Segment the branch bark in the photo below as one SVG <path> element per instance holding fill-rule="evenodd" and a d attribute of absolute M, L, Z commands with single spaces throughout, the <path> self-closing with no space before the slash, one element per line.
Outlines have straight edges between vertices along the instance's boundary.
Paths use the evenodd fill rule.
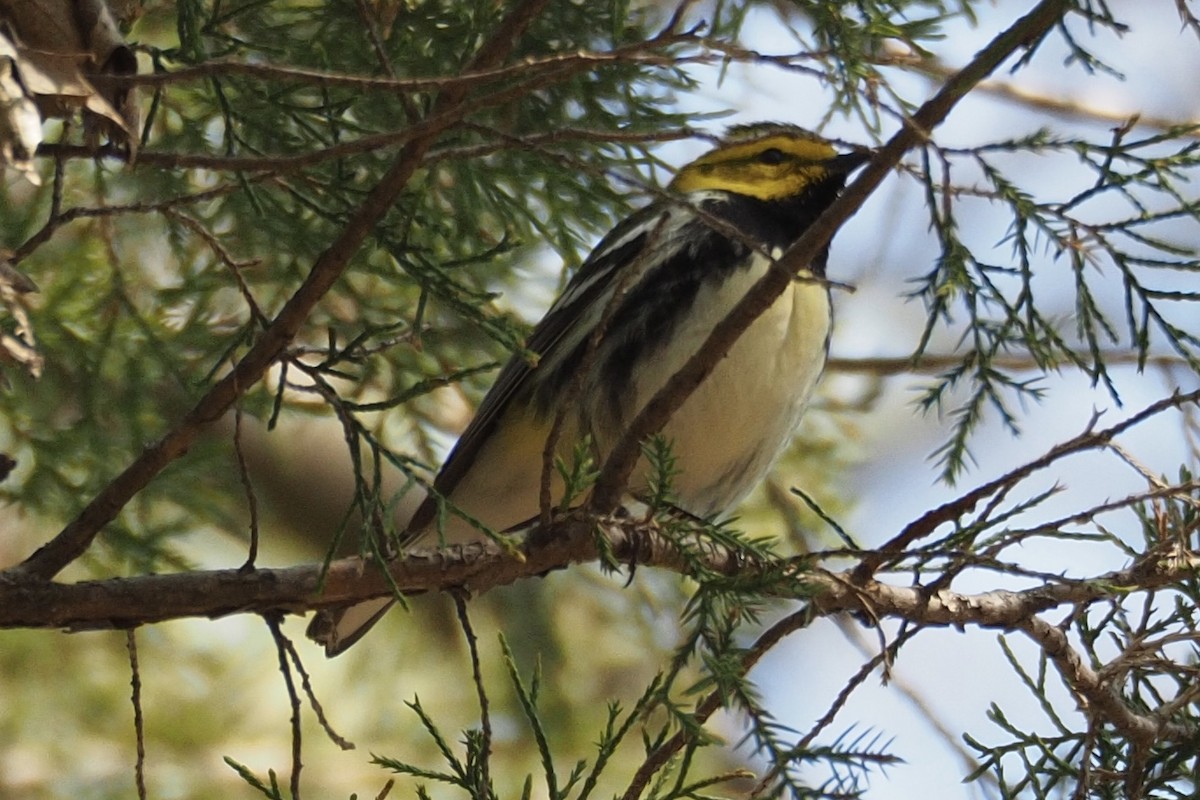
<path fill-rule="evenodd" d="M 979 626 L 1021 630 L 1033 615 L 1062 606 L 1084 604 L 1166 585 L 1192 575 L 1197 566 L 1191 558 L 1149 559 L 1128 569 L 1076 581 L 1065 581 L 1015 592 L 1001 590 L 972 594 L 889 584 L 848 571 L 835 573 L 811 568 L 807 556 L 778 562 L 750 563 L 738 553 L 702 539 L 687 546 L 686 556 L 651 524 L 611 519 L 594 520 L 578 512 L 537 531 L 520 547 L 510 550 L 491 543 L 414 552 L 389 564 L 390 581 L 377 565 L 353 557 L 332 562 L 326 572 L 321 564 L 250 571 L 231 569 L 65 583 L 7 577 L 0 579 L 0 628 L 60 628 L 70 630 L 129 627 L 187 617 L 215 618 L 240 613 L 301 612 L 392 594 L 391 581 L 405 593 L 464 589 L 475 594 L 573 565 L 600 560 L 596 527 L 606 540 L 605 550 L 624 563 L 688 573 L 699 555 L 708 571 L 752 580 L 761 573 L 779 574 L 775 595 L 810 599 L 818 613 L 863 612 L 874 618 L 893 617 L 929 626 Z"/>

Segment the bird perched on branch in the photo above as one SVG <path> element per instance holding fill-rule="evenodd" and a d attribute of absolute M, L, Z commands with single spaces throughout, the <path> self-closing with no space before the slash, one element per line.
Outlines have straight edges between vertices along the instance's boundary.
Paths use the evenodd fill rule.
<path fill-rule="evenodd" d="M 641 409 L 700 347 L 712 329 L 835 199 L 848 173 L 868 159 L 865 153 L 839 154 L 829 142 L 795 126 L 765 123 L 734 127 L 716 148 L 680 169 L 663 196 L 621 222 L 601 241 L 533 331 L 525 346 L 539 356 L 535 366 L 520 356 L 510 358 L 436 478 L 431 492 L 408 524 L 403 544 L 459 543 L 484 539 L 483 527 L 498 533 L 536 521 L 543 496 L 544 451 L 551 436 L 557 453 L 568 459 L 579 442 L 587 442 L 599 465 Z M 825 364 L 831 326 L 826 246 L 780 297 L 746 331 L 661 430 L 678 470 L 670 486 L 675 506 L 702 519 L 730 512 L 764 476 L 789 442 Z M 354 644 L 393 602 L 385 598 L 319 612 L 308 632 L 332 657 Z M 561 478 L 550 475 L 551 498 L 557 504 L 564 490 Z M 629 482 L 634 496 L 645 483 L 644 463 Z"/>

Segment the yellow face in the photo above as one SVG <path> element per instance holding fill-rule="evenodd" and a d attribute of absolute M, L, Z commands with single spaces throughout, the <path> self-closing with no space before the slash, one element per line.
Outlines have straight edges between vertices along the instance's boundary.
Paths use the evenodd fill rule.
<path fill-rule="evenodd" d="M 682 193 L 705 190 L 722 190 L 766 200 L 795 196 L 830 175 L 829 162 L 837 156 L 837 151 L 828 143 L 805 131 L 797 129 L 771 133 L 744 141 L 735 140 L 722 145 L 682 168 L 670 185 L 671 190 Z"/>

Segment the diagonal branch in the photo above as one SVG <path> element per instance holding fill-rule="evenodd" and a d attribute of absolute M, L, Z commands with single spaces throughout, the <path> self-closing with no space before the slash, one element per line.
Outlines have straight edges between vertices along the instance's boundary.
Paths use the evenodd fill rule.
<path fill-rule="evenodd" d="M 1191 734 L 1181 726 L 1164 722 L 1152 716 L 1140 714 L 1128 705 L 1114 686 L 1102 679 L 1071 646 L 1065 631 L 1037 617 L 1031 617 L 1017 627 L 1037 644 L 1057 668 L 1065 683 L 1086 701 L 1085 705 L 1121 730 L 1131 740 L 1142 745 L 1151 744 L 1165 735 L 1172 739 L 1191 738 Z"/>
<path fill-rule="evenodd" d="M 642 442 L 664 426 L 696 387 L 705 380 L 745 330 L 781 296 L 801 268 L 811 263 L 837 230 L 864 202 L 908 150 L 924 142 L 963 97 L 1019 48 L 1033 48 L 1052 27 L 1060 22 L 1067 9 L 1066 0 L 1044 0 L 994 39 L 946 83 L 934 97 L 927 101 L 879 151 L 846 190 L 804 233 L 715 328 L 695 354 L 642 409 L 607 458 L 592 494 L 591 507 L 601 513 L 614 509 L 638 459 Z"/>
<path fill-rule="evenodd" d="M 1175 393 L 1152 404 L 1126 419 L 1106 429 L 1094 430 L 1096 418 L 1092 419 L 1085 431 L 1069 440 L 1056 444 L 1041 456 L 949 502 L 930 510 L 906 526 L 902 531 L 866 556 L 855 570 L 862 576 L 869 575 L 942 525 L 960 518 L 971 512 L 987 498 L 1001 496 L 1022 481 L 1066 456 L 1107 446 L 1119 435 L 1149 418 L 1169 409 L 1180 408 L 1200 403 L 1200 389 L 1186 394 Z"/>
<path fill-rule="evenodd" d="M 103 526 L 115 518 L 122 508 L 170 463 L 184 454 L 206 427 L 222 416 L 243 392 L 256 383 L 297 334 L 314 307 L 341 276 L 375 225 L 385 217 L 440 134 L 471 110 L 466 105 L 467 84 L 447 87 L 439 96 L 421 134 L 409 140 L 386 173 L 344 227 L 337 239 L 319 256 L 302 284 L 238 364 L 206 393 L 183 419 L 157 442 L 153 444 L 92 499 L 79 515 L 51 540 L 11 571 L 17 576 L 50 578 L 85 552 Z M 538 16 L 548 0 L 525 0 L 502 22 L 491 39 L 482 45 L 468 69 L 484 71 L 502 62 L 527 26 Z"/>

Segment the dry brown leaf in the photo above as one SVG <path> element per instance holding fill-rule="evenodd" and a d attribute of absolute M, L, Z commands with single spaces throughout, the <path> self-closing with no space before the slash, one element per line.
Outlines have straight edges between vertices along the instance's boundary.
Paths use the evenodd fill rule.
<path fill-rule="evenodd" d="M 88 50 L 76 19 L 74 0 L 0 0 L 0 16 L 6 19 L 20 40 L 21 45 L 29 49 L 81 56 Z"/>
<path fill-rule="evenodd" d="M 0 304 L 15 321 L 13 332 L 0 335 L 0 360 L 21 365 L 32 378 L 39 378 L 44 368 L 44 360 L 36 345 L 36 340 L 29 316 L 25 296 L 37 290 L 36 284 L 27 276 L 9 263 L 7 259 L 0 258 Z"/>
<path fill-rule="evenodd" d="M 20 171 L 26 179 L 35 185 L 40 185 L 40 178 L 33 165 L 33 157 L 42 139 L 42 121 L 35 104 L 26 94 L 19 78 L 19 56 L 9 39 L 0 32 L 0 164 L 7 164 Z"/>
<path fill-rule="evenodd" d="M 136 146 L 137 108 L 127 87 L 111 86 L 98 89 L 94 82 L 108 75 L 128 75 L 137 73 L 136 57 L 126 45 L 104 0 L 0 0 L 0 20 L 13 33 L 12 39 L 17 51 L 16 76 L 28 96 L 36 102 L 43 117 L 72 115 L 80 108 L 84 109 L 85 130 L 104 130 L 112 139 L 124 141 L 133 153 Z"/>

